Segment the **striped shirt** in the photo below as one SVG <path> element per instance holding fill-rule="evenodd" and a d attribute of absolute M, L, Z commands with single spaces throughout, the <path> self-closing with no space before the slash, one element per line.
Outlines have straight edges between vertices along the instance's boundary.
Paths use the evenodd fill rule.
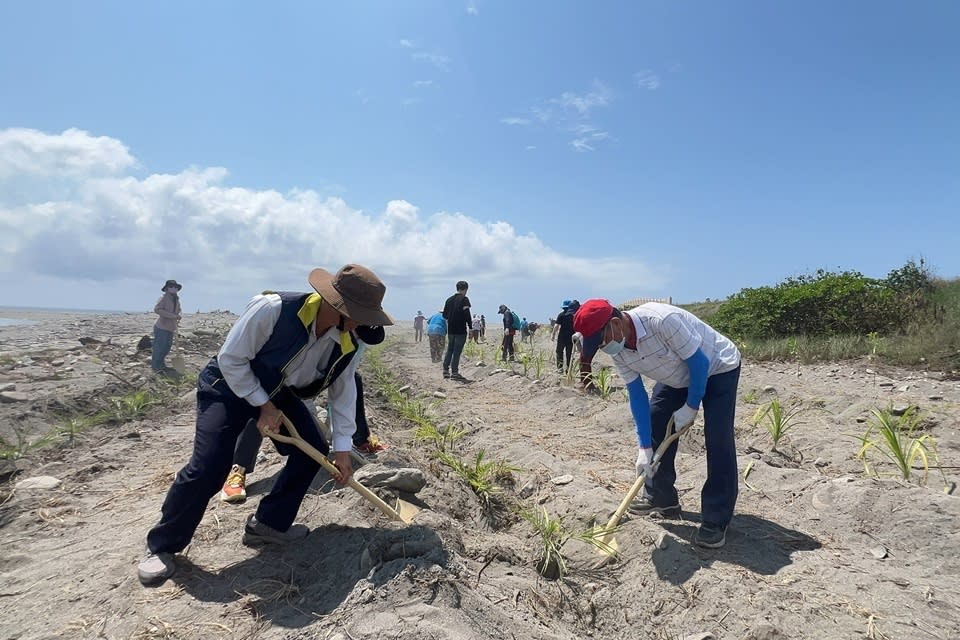
<path fill-rule="evenodd" d="M 637 341 L 636 350 L 625 348 L 612 358 L 623 381 L 628 384 L 642 375 L 673 388 L 686 388 L 689 384 L 689 370 L 685 361 L 700 348 L 709 360 L 708 376 L 734 370 L 740 363 L 740 355 L 734 343 L 688 311 L 674 306 L 662 303 L 646 303 L 626 312 L 625 316 L 630 318 L 636 331 Z"/>

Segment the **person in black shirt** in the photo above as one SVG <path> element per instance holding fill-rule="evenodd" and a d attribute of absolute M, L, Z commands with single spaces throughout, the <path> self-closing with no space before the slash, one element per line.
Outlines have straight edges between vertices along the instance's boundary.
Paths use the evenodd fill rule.
<path fill-rule="evenodd" d="M 558 372 L 562 374 L 569 369 L 571 360 L 573 344 L 573 319 L 576 312 L 579 307 L 579 301 L 564 300 L 562 306 L 562 311 L 557 317 L 555 322 L 557 342 L 556 349 L 556 357 Z"/>
<path fill-rule="evenodd" d="M 468 283 L 462 280 L 456 283 L 456 293 L 448 298 L 444 305 L 443 316 L 447 323 L 447 333 L 448 337 L 446 350 L 442 365 L 443 369 L 443 377 L 461 381 L 467 380 L 459 372 L 459 362 L 467 337 L 472 325 L 470 303 L 469 299 L 466 295 L 468 288 Z"/>

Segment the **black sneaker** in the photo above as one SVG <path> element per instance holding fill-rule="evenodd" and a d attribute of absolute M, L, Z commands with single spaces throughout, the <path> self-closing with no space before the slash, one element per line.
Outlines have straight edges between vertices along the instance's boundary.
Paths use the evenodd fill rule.
<path fill-rule="evenodd" d="M 697 545 L 706 548 L 719 548 L 724 546 L 725 542 L 725 527 L 721 527 L 709 524 L 702 524 L 698 530 L 694 540 Z"/>
<path fill-rule="evenodd" d="M 469 380 L 465 377 L 463 376 L 459 373 L 454 373 L 449 376 L 451 378 L 450 379 L 462 382 L 468 382 Z"/>
<path fill-rule="evenodd" d="M 443 378 L 447 379 L 451 377 L 450 372 L 445 370 L 444 372 L 443 370 Z"/>
<path fill-rule="evenodd" d="M 682 514 L 679 503 L 675 501 L 671 504 L 665 505 L 659 505 L 655 504 L 646 496 L 639 496 L 633 500 L 627 510 L 635 515 L 644 515 L 659 514 L 668 517 L 678 517 Z"/>

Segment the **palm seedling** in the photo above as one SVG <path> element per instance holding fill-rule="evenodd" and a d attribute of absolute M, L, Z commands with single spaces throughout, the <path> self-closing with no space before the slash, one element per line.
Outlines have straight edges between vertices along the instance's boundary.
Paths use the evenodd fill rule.
<path fill-rule="evenodd" d="M 772 450 L 776 451 L 780 441 L 784 436 L 796 423 L 796 418 L 803 409 L 802 404 L 798 403 L 790 406 L 783 405 L 778 398 L 774 398 L 770 403 L 758 409 L 753 418 L 754 424 L 763 424 L 772 438 Z"/>
<path fill-rule="evenodd" d="M 538 550 L 536 568 L 541 575 L 549 579 L 560 579 L 568 572 L 563 549 L 564 545 L 571 540 L 577 540 L 587 543 L 609 556 L 615 555 L 615 551 L 606 541 L 612 538 L 617 528 L 609 529 L 604 526 L 594 526 L 578 531 L 568 528 L 561 517 L 552 518 L 547 512 L 542 506 L 539 510 L 522 511 L 521 516 L 532 525 L 539 538 L 540 546 Z"/>
<path fill-rule="evenodd" d="M 931 459 L 939 466 L 935 440 L 931 434 L 914 435 L 924 420 L 916 411 L 916 407 L 911 407 L 900 416 L 893 415 L 890 407 L 883 409 L 871 409 L 873 416 L 865 433 L 857 437 L 861 444 L 857 457 L 863 460 L 866 474 L 879 476 L 875 464 L 871 467 L 869 457 L 872 452 L 878 452 L 896 467 L 897 474 L 908 482 L 918 461 L 924 473 L 922 485 L 926 483 Z"/>

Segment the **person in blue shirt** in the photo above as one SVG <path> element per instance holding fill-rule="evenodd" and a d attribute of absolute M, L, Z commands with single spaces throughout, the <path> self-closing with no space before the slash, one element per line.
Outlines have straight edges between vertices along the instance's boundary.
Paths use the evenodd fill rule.
<path fill-rule="evenodd" d="M 443 316 L 443 310 L 441 309 L 430 317 L 427 322 L 427 332 L 431 355 L 431 359 L 434 364 L 440 362 L 443 358 L 445 347 L 447 328 L 447 323 Z"/>

